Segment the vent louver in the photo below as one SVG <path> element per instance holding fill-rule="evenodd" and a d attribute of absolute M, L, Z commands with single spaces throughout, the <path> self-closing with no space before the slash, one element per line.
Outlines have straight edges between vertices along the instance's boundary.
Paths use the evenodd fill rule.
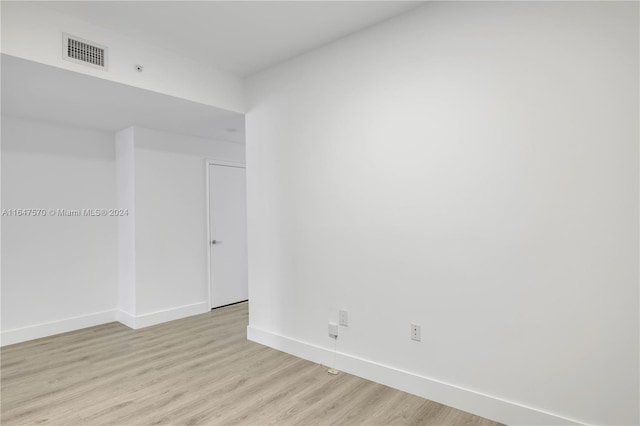
<path fill-rule="evenodd" d="M 108 50 L 106 47 L 90 41 L 79 38 L 69 34 L 63 33 L 63 58 L 69 61 L 82 64 L 105 70 L 107 69 L 107 58 Z"/>

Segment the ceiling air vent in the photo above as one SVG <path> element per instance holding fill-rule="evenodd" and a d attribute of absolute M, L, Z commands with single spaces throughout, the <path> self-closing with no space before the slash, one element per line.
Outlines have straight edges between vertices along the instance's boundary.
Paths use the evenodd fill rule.
<path fill-rule="evenodd" d="M 108 48 L 93 42 L 76 37 L 67 33 L 63 33 L 63 59 L 73 62 L 85 65 L 104 70 L 108 69 Z"/>

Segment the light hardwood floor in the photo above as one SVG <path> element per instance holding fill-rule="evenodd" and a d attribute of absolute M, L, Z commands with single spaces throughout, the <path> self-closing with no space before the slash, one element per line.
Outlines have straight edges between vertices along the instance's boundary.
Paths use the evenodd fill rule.
<path fill-rule="evenodd" d="M 3 347 L 1 363 L 1 422 L 3 426 L 35 424 L 64 425 L 197 425 L 241 424 L 248 425 L 425 425 L 496 425 L 494 422 L 344 373 L 329 375 L 324 367 L 246 340 L 247 303 L 214 310 L 208 313 L 139 330 L 132 330 L 116 322 L 55 336 Z"/>

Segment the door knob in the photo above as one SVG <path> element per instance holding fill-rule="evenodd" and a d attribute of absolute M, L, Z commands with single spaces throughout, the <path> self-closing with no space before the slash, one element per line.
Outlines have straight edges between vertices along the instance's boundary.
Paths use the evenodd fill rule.
<path fill-rule="evenodd" d="M 211 244 L 218 244 L 223 242 L 224 241 L 216 240 L 211 240 Z"/>

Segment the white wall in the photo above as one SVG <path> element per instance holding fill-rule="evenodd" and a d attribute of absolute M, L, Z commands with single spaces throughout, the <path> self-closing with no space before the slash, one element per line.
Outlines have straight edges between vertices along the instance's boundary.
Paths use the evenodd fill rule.
<path fill-rule="evenodd" d="M 15 335 L 37 337 L 42 333 L 49 334 L 101 322 L 105 317 L 104 311 L 112 311 L 116 303 L 116 220 L 109 217 L 47 217 L 2 217 L 2 322 L 3 344 L 10 343 Z M 107 133 L 48 124 L 41 122 L 2 116 L 2 209 L 94 209 L 115 207 L 115 180 L 113 136 Z M 30 327 L 27 334 L 12 331 Z"/>
<path fill-rule="evenodd" d="M 134 132 L 135 154 L 135 227 L 136 315 L 141 316 L 166 311 L 175 311 L 181 308 L 206 311 L 208 307 L 207 234 L 205 160 L 210 159 L 244 162 L 244 145 L 225 142 L 216 142 L 135 127 Z"/>
<path fill-rule="evenodd" d="M 132 327 L 140 327 L 199 312 L 208 305 L 205 200 L 205 157 L 244 161 L 244 146 L 150 131 L 139 127 L 124 130 L 116 135 L 55 126 L 50 143 L 44 122 L 32 121 L 34 125 L 10 126 L 5 142 L 9 147 L 3 162 L 9 172 L 3 172 L 3 208 L 25 208 L 17 203 L 30 201 L 31 207 L 54 203 L 70 209 L 91 200 L 110 203 L 83 207 L 128 208 L 131 215 L 121 219 L 105 219 L 109 224 L 108 238 L 101 239 L 102 228 L 89 230 L 89 218 L 75 218 L 71 236 L 67 236 L 69 224 L 60 228 L 60 222 L 46 217 L 38 226 L 16 225 L 3 219 L 5 226 L 2 245 L 5 249 L 2 293 L 3 345 L 117 319 Z M 243 81 L 236 76 L 192 61 L 167 50 L 139 42 L 31 2 L 2 2 L 2 53 L 204 104 L 233 111 L 244 111 Z M 110 55 L 108 71 L 98 70 L 62 60 L 61 51 L 63 31 L 108 46 Z M 35 231 L 44 226 L 53 235 L 63 240 L 61 249 L 41 261 L 47 250 L 52 250 L 53 241 L 29 250 L 42 235 Z M 47 288 L 35 295 L 51 305 L 42 309 L 29 301 L 34 286 Z M 92 176 L 85 178 L 81 175 L 99 159 L 101 165 Z M 32 267 L 40 261 L 57 266 L 53 272 Z M 101 249 L 80 246 L 95 238 Z M 83 292 L 88 294 L 104 312 L 96 312 L 93 300 L 86 301 Z M 63 169 L 41 185 L 45 175 Z M 144 73 L 135 72 L 135 64 L 144 64 Z M 85 283 L 92 275 L 99 274 L 97 282 Z M 61 104 L 74 105 L 73 96 Z M 117 168 L 115 158 L 115 145 L 119 146 Z M 44 120 L 63 119 L 52 114 Z M 91 118 L 92 125 L 107 125 Z M 60 299 L 45 299 L 50 292 Z M 95 141 L 86 135 L 95 135 L 103 138 Z M 28 172 L 39 167 L 45 165 L 36 174 Z M 75 272 L 77 262 L 83 263 L 79 272 Z M 21 111 L 33 118 L 34 111 Z M 100 108 L 113 107 L 109 102 Z M 79 138 L 91 139 L 82 144 Z"/>
<path fill-rule="evenodd" d="M 34 3 L 16 1 L 18 2 L 2 2 L 2 29 L 1 40 L 3 53 L 141 88 L 237 112 L 244 112 L 245 108 L 242 80 L 230 73 L 212 68 L 181 56 L 173 52 L 132 39 Z M 62 32 L 64 32 L 107 46 L 109 50 L 109 70 L 105 71 L 70 62 L 62 59 Z M 144 73 L 138 73 L 135 68 L 136 64 L 144 64 Z"/>
<path fill-rule="evenodd" d="M 552 423 L 639 424 L 638 188 L 638 4 L 629 2 L 433 2 L 416 11 L 300 57 L 250 78 L 247 132 L 250 321 L 249 338 L 316 360 L 330 362 L 327 322 L 337 320 L 337 309 L 348 308 L 351 322 L 338 339 L 339 368 L 507 423 Z M 422 343 L 409 340 L 411 322 L 422 324 Z"/>
<path fill-rule="evenodd" d="M 124 315 L 135 316 L 136 312 L 135 284 L 136 270 L 135 243 L 135 172 L 134 127 L 129 127 L 115 133 L 115 153 L 117 210 L 127 213 L 116 217 L 117 223 L 118 293 L 118 300 L 117 307 Z"/>
<path fill-rule="evenodd" d="M 207 237 L 205 159 L 244 162 L 244 145 L 187 137 L 133 126 L 115 134 L 2 116 L 2 205 L 3 209 L 128 209 L 129 215 L 118 219 L 112 217 L 2 217 L 2 344 L 9 344 L 117 320 L 137 328 L 208 311 Z"/>

